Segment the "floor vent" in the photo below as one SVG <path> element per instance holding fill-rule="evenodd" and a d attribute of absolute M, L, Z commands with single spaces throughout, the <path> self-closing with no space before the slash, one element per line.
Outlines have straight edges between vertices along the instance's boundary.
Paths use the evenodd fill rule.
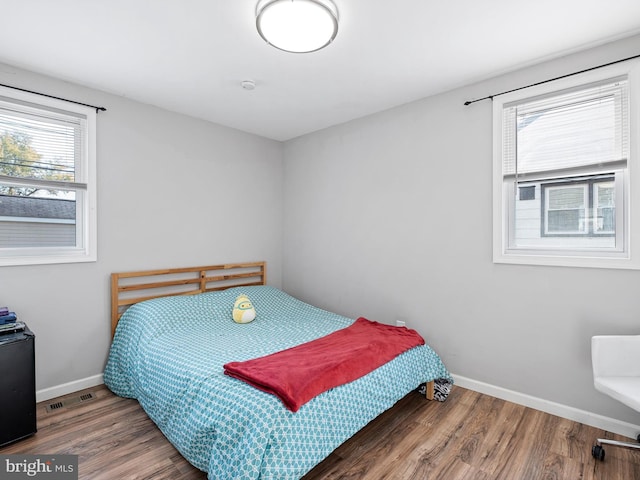
<path fill-rule="evenodd" d="M 94 399 L 95 397 L 93 393 L 89 392 L 90 393 L 87 393 L 80 395 L 80 399 L 83 403 L 85 401 Z"/>
<path fill-rule="evenodd" d="M 63 408 L 66 408 L 82 403 L 95 399 L 96 395 L 92 392 L 88 392 L 80 395 L 66 398 L 60 401 L 57 401 L 46 405 L 46 411 L 49 413 L 57 411 Z"/>
<path fill-rule="evenodd" d="M 56 410 L 64 407 L 64 406 L 63 402 L 56 402 L 47 405 L 47 410 L 48 412 Z"/>

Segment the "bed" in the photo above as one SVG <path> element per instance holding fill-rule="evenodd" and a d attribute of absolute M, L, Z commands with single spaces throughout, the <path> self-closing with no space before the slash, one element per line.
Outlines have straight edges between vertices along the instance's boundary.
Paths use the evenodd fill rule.
<path fill-rule="evenodd" d="M 114 336 L 104 374 L 105 384 L 117 395 L 136 399 L 166 437 L 189 462 L 215 480 L 299 479 L 341 444 L 407 394 L 425 383 L 431 387 L 436 379 L 452 380 L 437 353 L 426 344 L 412 348 L 357 380 L 331 389 L 313 398 L 294 412 L 286 408 L 278 397 L 224 374 L 223 365 L 262 357 L 322 338 L 353 325 L 355 320 L 310 305 L 266 284 L 266 266 L 264 262 L 247 263 L 112 274 L 112 328 Z M 230 319 L 234 302 L 239 294 L 247 294 L 257 313 L 256 320 L 244 325 Z"/>

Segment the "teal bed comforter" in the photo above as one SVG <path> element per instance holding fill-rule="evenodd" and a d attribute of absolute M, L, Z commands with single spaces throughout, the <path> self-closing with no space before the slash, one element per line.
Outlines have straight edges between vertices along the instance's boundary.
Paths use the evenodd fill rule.
<path fill-rule="evenodd" d="M 316 339 L 352 324 L 354 320 L 309 305 L 273 287 L 257 286 L 231 288 L 227 290 L 196 295 L 159 298 L 131 306 L 122 317 L 118 325 L 104 374 L 105 384 L 117 395 L 136 399 L 167 438 L 189 462 L 215 480 L 298 479 L 374 418 L 424 382 L 450 376 L 437 354 L 427 345 L 413 348 L 358 380 L 325 392 L 311 400 L 294 413 L 284 407 L 279 399 L 223 374 L 223 365 L 228 362 L 252 359 Z M 248 295 L 257 312 L 256 320 L 247 324 L 237 324 L 231 319 L 233 304 L 240 292 Z"/>

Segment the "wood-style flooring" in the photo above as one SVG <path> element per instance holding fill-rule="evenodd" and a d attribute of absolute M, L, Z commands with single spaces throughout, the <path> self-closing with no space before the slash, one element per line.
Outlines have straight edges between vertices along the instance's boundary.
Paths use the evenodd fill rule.
<path fill-rule="evenodd" d="M 563 479 L 604 480 L 640 480 L 640 452 L 612 447 L 607 448 L 604 463 L 591 458 L 591 447 L 596 437 L 627 439 L 590 427 L 455 386 L 446 402 L 429 402 L 415 393 L 411 393 L 341 446 L 303 478 L 307 480 L 332 479 L 367 480 L 490 480 L 546 480 Z M 0 454 L 79 454 L 79 478 L 114 480 L 150 479 L 167 480 L 204 480 L 206 474 L 192 467 L 168 442 L 135 400 L 119 398 L 102 385 L 78 393 L 95 392 L 95 399 L 47 412 L 46 405 L 68 397 L 38 404 L 38 434 L 0 449 Z"/>

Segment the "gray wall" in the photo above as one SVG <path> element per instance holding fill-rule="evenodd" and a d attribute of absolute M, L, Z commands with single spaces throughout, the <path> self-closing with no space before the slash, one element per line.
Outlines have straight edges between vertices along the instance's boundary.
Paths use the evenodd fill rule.
<path fill-rule="evenodd" d="M 71 84 L 0 65 L 0 82 L 106 107 L 98 116 L 97 160 L 98 164 L 98 262 L 92 263 L 15 267 L 0 267 L 0 304 L 10 306 L 36 333 L 36 389 L 42 390 L 102 374 L 110 343 L 109 292 L 109 274 L 113 272 L 258 260 L 267 260 L 267 277 L 270 284 L 281 287 L 282 227 L 282 145 L 276 142 Z"/>
<path fill-rule="evenodd" d="M 620 42 L 546 63 L 301 137 L 285 144 L 285 183 L 284 288 L 305 300 L 352 317 L 363 316 L 392 324 L 399 318 L 422 333 L 454 374 L 513 391 L 637 424 L 638 414 L 594 390 L 591 376 L 590 337 L 595 334 L 640 333 L 640 271 L 504 265 L 492 264 L 492 106 L 489 100 L 464 107 L 462 102 L 638 54 L 639 37 Z M 633 195 L 635 208 L 640 208 L 637 195 Z"/>
<path fill-rule="evenodd" d="M 463 101 L 636 54 L 640 36 L 629 40 L 515 72 L 280 144 L 112 95 L 0 65 L 0 82 L 106 106 L 109 111 L 98 114 L 98 261 L 94 263 L 0 268 L 0 304 L 14 308 L 36 333 L 37 389 L 42 390 L 101 374 L 109 347 L 109 276 L 110 272 L 262 259 L 268 262 L 268 282 L 317 305 L 354 317 L 361 316 L 392 323 L 399 318 L 422 333 L 456 375 L 637 424 L 635 413 L 594 391 L 591 380 L 589 338 L 597 333 L 640 333 L 640 271 L 494 265 L 492 261 L 491 199 L 492 161 L 491 103 L 487 101 L 464 107 Z"/>

